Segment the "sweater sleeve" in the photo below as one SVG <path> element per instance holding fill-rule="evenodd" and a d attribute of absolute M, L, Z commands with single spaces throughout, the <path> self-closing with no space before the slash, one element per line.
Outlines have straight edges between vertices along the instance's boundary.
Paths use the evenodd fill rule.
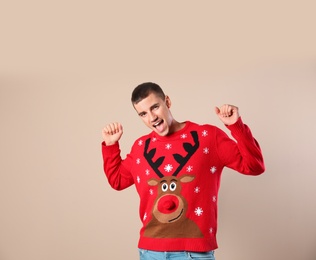
<path fill-rule="evenodd" d="M 259 144 L 253 136 L 248 126 L 243 123 L 240 117 L 235 124 L 227 126 L 230 131 L 236 142 L 228 137 L 222 130 L 218 129 L 217 132 L 217 149 L 220 159 L 224 165 L 241 173 L 248 175 L 259 175 L 265 171 L 265 167 L 262 153 Z"/>
<path fill-rule="evenodd" d="M 122 160 L 120 153 L 121 153 L 118 143 L 108 146 L 107 147 L 103 141 L 102 146 L 103 164 L 104 172 L 107 178 L 109 183 L 113 189 L 118 190 L 122 190 L 131 186 L 134 182 L 133 178 L 129 170 L 128 162 L 131 160 L 128 156 L 125 160 Z"/>

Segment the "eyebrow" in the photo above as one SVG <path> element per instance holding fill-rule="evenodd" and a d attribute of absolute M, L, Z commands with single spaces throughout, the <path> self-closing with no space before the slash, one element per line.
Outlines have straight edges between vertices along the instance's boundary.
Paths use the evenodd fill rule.
<path fill-rule="evenodd" d="M 178 182 L 177 179 L 172 179 L 169 181 L 173 182 L 172 181 L 174 182 Z M 161 180 L 160 183 L 167 183 L 167 180 Z"/>
<path fill-rule="evenodd" d="M 152 110 L 155 106 L 159 106 L 160 103 L 157 103 L 153 104 L 151 107 L 150 105 L 150 110 Z M 144 111 L 140 112 L 137 114 L 140 116 L 144 114 L 146 114 L 146 112 Z"/>

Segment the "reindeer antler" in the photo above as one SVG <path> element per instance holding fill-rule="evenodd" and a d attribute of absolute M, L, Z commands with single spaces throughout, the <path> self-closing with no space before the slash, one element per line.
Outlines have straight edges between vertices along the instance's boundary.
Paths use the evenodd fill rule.
<path fill-rule="evenodd" d="M 160 178 L 163 178 L 164 176 L 159 170 L 158 168 L 162 163 L 165 157 L 166 156 L 159 157 L 155 162 L 152 160 L 156 152 L 156 148 L 151 149 L 148 153 L 148 150 L 150 139 L 149 137 L 145 142 L 144 156 L 149 164 L 156 173 Z"/>
<path fill-rule="evenodd" d="M 174 159 L 179 163 L 179 165 L 175 172 L 174 171 L 173 176 L 177 176 L 178 174 L 181 170 L 198 148 L 199 147 L 199 143 L 198 136 L 196 131 L 192 131 L 190 132 L 192 136 L 194 141 L 194 145 L 193 145 L 189 143 L 183 143 L 183 146 L 185 150 L 187 153 L 188 154 L 184 157 L 179 154 L 173 154 Z"/>
<path fill-rule="evenodd" d="M 191 157 L 196 151 L 198 149 L 199 145 L 198 135 L 196 131 L 192 131 L 190 132 L 192 136 L 194 141 L 194 145 L 193 145 L 189 143 L 183 143 L 184 150 L 188 153 L 187 154 L 184 158 L 182 155 L 178 154 L 173 154 L 174 159 L 179 163 L 178 167 L 172 175 L 177 176 L 178 174 Z M 153 158 L 156 152 L 156 148 L 154 148 L 149 151 L 148 150 L 150 141 L 149 137 L 145 142 L 144 156 L 149 164 L 159 177 L 162 178 L 164 177 L 164 174 L 159 171 L 159 167 L 163 162 L 165 158 L 165 156 L 163 156 L 159 157 L 156 161 L 153 161 Z"/>

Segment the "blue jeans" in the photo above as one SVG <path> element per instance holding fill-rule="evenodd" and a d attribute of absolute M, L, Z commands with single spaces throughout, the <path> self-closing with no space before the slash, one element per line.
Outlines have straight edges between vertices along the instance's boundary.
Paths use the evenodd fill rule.
<path fill-rule="evenodd" d="M 140 260 L 193 260 L 215 260 L 214 251 L 204 252 L 189 252 L 185 251 L 173 252 L 162 252 L 139 249 Z"/>

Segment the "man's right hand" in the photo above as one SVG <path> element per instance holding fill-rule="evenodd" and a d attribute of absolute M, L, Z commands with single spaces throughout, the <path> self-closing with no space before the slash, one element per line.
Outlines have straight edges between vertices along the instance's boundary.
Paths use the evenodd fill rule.
<path fill-rule="evenodd" d="M 123 133 L 123 128 L 121 124 L 117 122 L 113 122 L 115 123 L 111 123 L 105 126 L 102 131 L 102 136 L 106 145 L 108 146 L 113 144 L 119 141 Z"/>

